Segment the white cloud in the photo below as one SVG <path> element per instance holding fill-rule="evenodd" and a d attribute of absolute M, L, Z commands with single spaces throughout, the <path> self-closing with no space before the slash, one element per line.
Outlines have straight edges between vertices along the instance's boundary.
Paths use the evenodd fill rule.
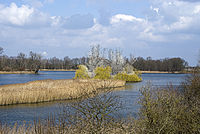
<path fill-rule="evenodd" d="M 27 7 L 29 6 L 22 5 L 22 6 L 18 8 L 15 3 L 10 3 L 12 4 L 8 7 L 1 7 L 0 10 L 0 23 L 4 23 L 4 24 L 8 23 L 21 26 L 28 22 L 29 17 L 30 17 L 32 13 L 33 15 L 34 9 L 32 8 Z"/>
<path fill-rule="evenodd" d="M 142 22 L 143 20 L 144 19 L 133 17 L 135 16 L 122 14 L 118 14 L 114 16 L 113 15 L 110 21 L 111 24 L 116 23 L 118 23 L 122 21 L 123 22 L 127 22 L 125 21 L 131 22 L 135 21 Z"/>
<path fill-rule="evenodd" d="M 200 5 L 196 5 L 198 6 L 195 6 L 193 13 L 196 14 L 200 14 Z"/>
<path fill-rule="evenodd" d="M 37 10 L 33 8 L 26 5 L 21 5 L 23 6 L 19 7 L 14 3 L 11 3 L 10 6 L 7 7 L 3 6 L 0 8 L 0 24 L 16 26 L 20 26 L 21 28 L 26 27 L 33 28 L 35 27 L 48 26 L 52 23 L 55 23 L 48 15 Z"/>
<path fill-rule="evenodd" d="M 183 1 L 174 0 L 158 1 L 155 0 L 151 9 L 153 10 L 155 6 L 156 7 L 159 8 L 159 13 L 154 19 L 154 23 L 157 22 L 157 24 L 153 27 L 157 27 L 155 33 L 160 34 L 166 33 L 171 34 L 180 34 L 184 33 L 185 34 L 189 34 L 194 33 L 200 29 L 200 22 L 199 24 L 200 18 L 200 3 L 187 2 Z"/>
<path fill-rule="evenodd" d="M 50 49 L 60 48 L 61 52 L 55 51 L 58 55 L 62 52 L 62 54 L 67 55 L 64 51 L 80 48 L 80 52 L 93 44 L 100 44 L 104 47 L 114 47 L 129 48 L 130 51 L 134 49 L 141 50 L 141 52 L 145 51 L 144 54 L 148 50 L 161 48 L 165 44 L 184 44 L 188 41 L 195 43 L 199 43 L 200 29 L 200 4 L 198 3 L 173 0 L 154 0 L 151 7 L 148 9 L 151 16 L 147 14 L 147 18 L 134 17 L 134 15 L 122 14 L 117 14 L 111 15 L 106 13 L 100 16 L 101 18 L 96 18 L 89 14 L 76 14 L 68 17 L 54 16 L 50 16 L 42 12 L 38 9 L 25 5 L 17 6 L 13 3 L 9 6 L 0 5 L 0 43 L 4 42 L 10 45 L 18 45 L 22 48 L 48 48 L 41 54 L 47 55 L 46 51 L 48 51 L 48 55 L 50 55 Z M 152 47 L 155 43 L 159 47 Z M 102 19 L 106 19 L 104 22 Z"/>

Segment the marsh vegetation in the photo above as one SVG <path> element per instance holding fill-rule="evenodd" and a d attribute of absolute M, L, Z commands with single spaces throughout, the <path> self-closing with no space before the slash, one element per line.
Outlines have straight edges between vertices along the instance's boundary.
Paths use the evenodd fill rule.
<path fill-rule="evenodd" d="M 0 101 L 0 105 L 5 105 L 22 104 L 33 103 L 46 102 L 58 100 L 67 100 L 81 98 L 93 92 L 98 92 L 102 91 L 103 93 L 104 88 L 118 87 L 122 87 L 126 86 L 124 81 L 114 80 L 110 80 L 106 81 L 102 80 L 91 80 L 93 79 L 87 80 L 89 79 L 81 80 L 74 80 L 70 79 L 72 80 L 42 80 L 34 81 L 22 84 L 15 84 L 0 86 L 0 97 L 1 95 Z"/>
<path fill-rule="evenodd" d="M 167 88 L 153 88 L 150 84 L 140 90 L 141 95 L 139 101 L 141 107 L 137 118 L 132 117 L 124 118 L 119 118 L 118 111 L 123 108 L 123 104 L 119 101 L 119 97 L 108 90 L 106 94 L 97 95 L 94 91 L 93 93 L 93 97 L 86 95 L 86 99 L 79 101 L 66 105 L 62 105 L 62 109 L 58 121 L 54 117 L 50 117 L 45 121 L 40 121 L 30 125 L 28 127 L 25 125 L 14 126 L 10 126 L 2 125 L 0 129 L 1 133 L 31 133 L 35 134 L 38 133 L 42 134 L 49 133 L 113 133 L 132 133 L 141 134 L 145 133 L 149 134 L 154 133 L 163 133 L 161 134 L 170 133 L 174 134 L 179 133 L 200 133 L 200 103 L 199 105 L 200 100 L 199 96 L 200 92 L 200 75 L 198 71 L 197 71 L 183 82 L 179 88 L 174 88 L 172 85 Z"/>

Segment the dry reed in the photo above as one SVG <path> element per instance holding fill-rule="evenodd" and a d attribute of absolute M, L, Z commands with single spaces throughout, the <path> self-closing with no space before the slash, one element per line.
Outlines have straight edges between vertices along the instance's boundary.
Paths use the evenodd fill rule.
<path fill-rule="evenodd" d="M 101 80 L 91 80 L 93 79 L 87 80 L 74 80 L 70 79 L 72 80 L 41 80 L 20 84 L 15 84 L 0 86 L 0 105 L 5 105 L 22 104 L 33 103 L 46 102 L 58 100 L 62 100 L 75 99 L 83 97 L 99 89 L 108 88 L 114 87 L 114 88 L 118 87 L 122 87 L 125 86 L 125 82 L 123 81 L 105 80 L 107 81 Z"/>

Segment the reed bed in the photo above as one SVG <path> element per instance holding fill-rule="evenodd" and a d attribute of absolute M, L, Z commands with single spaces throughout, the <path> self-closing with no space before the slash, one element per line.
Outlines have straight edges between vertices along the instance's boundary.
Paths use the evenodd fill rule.
<path fill-rule="evenodd" d="M 0 104 L 1 106 L 5 105 L 22 104 L 37 103 L 42 102 L 46 102 L 58 100 L 67 100 L 80 98 L 92 93 L 93 92 L 95 92 L 100 89 L 109 88 L 125 87 L 125 82 L 123 81 L 109 80 L 92 80 L 94 79 L 86 80 L 75 80 L 69 79 L 71 80 L 41 80 L 20 84 L 16 84 L 6 85 L 0 86 Z"/>

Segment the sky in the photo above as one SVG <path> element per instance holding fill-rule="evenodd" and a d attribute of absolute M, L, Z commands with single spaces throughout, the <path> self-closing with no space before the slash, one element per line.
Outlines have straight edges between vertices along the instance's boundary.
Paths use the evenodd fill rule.
<path fill-rule="evenodd" d="M 88 52 L 92 45 L 100 45 L 104 48 L 117 48 L 123 50 L 123 55 L 128 57 L 131 54 L 136 57 L 140 56 L 145 58 L 149 56 L 155 59 L 178 57 L 185 59 L 191 66 L 195 66 L 197 63 L 200 51 L 200 0 L 0 0 L 0 45 L 4 50 L 4 54 L 11 56 L 17 56 L 18 53 L 22 52 L 28 55 L 30 51 L 36 52 L 42 54 L 44 58 L 47 58 L 55 56 L 61 58 L 68 56 L 72 58 L 77 57 L 87 56 Z"/>

